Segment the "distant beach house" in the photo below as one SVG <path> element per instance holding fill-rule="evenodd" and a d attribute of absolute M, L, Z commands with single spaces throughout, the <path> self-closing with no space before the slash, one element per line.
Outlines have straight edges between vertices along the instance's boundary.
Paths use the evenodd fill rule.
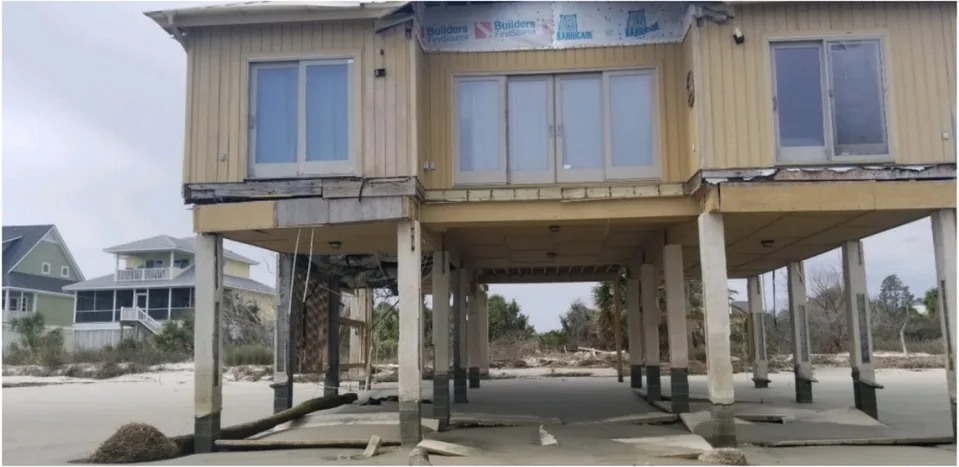
<path fill-rule="evenodd" d="M 40 313 L 48 326 L 70 327 L 73 323 L 73 297 L 62 290 L 65 286 L 84 280 L 84 276 L 55 225 L 35 225 L 2 226 L 2 258 L 3 262 L 2 293 L 3 310 L 2 319 L 5 330 L 14 319 L 34 313 Z"/>
<path fill-rule="evenodd" d="M 125 335 L 156 334 L 165 321 L 191 318 L 194 312 L 194 237 L 177 238 L 166 235 L 160 235 L 107 248 L 103 251 L 115 256 L 116 265 L 114 273 L 66 286 L 63 290 L 75 294 L 72 321 L 76 348 L 94 348 L 117 343 Z M 256 261 L 231 251 L 224 250 L 224 284 L 226 293 L 231 293 L 241 301 L 255 303 L 263 313 L 272 316 L 275 309 L 274 289 L 250 278 L 250 267 L 257 265 Z"/>

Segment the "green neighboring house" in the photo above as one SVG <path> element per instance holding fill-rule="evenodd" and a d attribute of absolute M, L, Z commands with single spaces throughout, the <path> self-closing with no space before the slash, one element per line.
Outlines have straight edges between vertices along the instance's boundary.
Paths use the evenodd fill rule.
<path fill-rule="evenodd" d="M 74 295 L 63 292 L 63 287 L 84 280 L 84 276 L 55 225 L 25 225 L 21 226 L 2 226 L 2 257 L 3 265 L 2 288 L 3 312 L 2 321 L 5 326 L 14 319 L 35 312 L 43 315 L 48 326 L 69 327 L 73 324 L 73 309 Z"/>

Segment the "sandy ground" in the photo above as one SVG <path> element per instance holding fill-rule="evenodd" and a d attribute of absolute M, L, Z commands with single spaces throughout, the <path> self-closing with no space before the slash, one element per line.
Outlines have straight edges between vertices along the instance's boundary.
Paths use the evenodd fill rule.
<path fill-rule="evenodd" d="M 466 459 L 432 458 L 434 464 L 594 464 L 691 463 L 687 461 L 640 457 L 631 447 L 610 442 L 610 438 L 685 433 L 681 425 L 646 427 L 622 424 L 576 425 L 582 422 L 654 410 L 635 396 L 626 383 L 617 383 L 609 369 L 586 370 L 603 376 L 587 378 L 565 377 L 531 378 L 549 370 L 521 369 L 504 371 L 519 378 L 485 381 L 481 389 L 470 391 L 470 404 L 454 407 L 454 411 L 562 417 L 566 425 L 552 429 L 562 444 L 558 449 L 530 449 L 534 435 L 530 428 L 462 429 L 438 434 L 444 439 L 484 447 L 484 456 Z M 185 369 L 127 376 L 98 382 L 59 380 L 65 384 L 3 388 L 3 464 L 57 464 L 88 455 L 121 424 L 132 421 L 148 422 L 170 436 L 192 431 L 193 373 Z M 893 428 L 917 436 L 943 436 L 952 435 L 944 370 L 880 370 L 876 378 L 887 388 L 879 393 L 880 419 Z M 747 447 L 747 454 L 754 464 L 833 464 L 837 462 L 856 464 L 956 464 L 955 445 L 942 448 L 898 447 L 860 447 L 765 449 Z M 223 426 L 267 416 L 272 409 L 272 391 L 266 382 L 224 382 Z M 295 451 L 227 453 L 179 458 L 173 464 L 303 464 L 336 463 L 336 451 L 299 450 Z M 836 408 L 852 406 L 851 382 L 848 368 L 822 368 L 815 371 L 820 382 L 814 388 L 815 408 Z M 773 384 L 769 390 L 753 390 L 747 374 L 736 374 L 737 399 L 794 407 L 792 373 L 772 374 Z M 393 448 L 369 462 L 378 464 L 405 464 L 406 451 Z M 296 402 L 321 395 L 322 387 L 311 382 L 295 385 Z M 692 397 L 706 397 L 705 376 L 690 377 Z M 363 411 L 367 408 L 351 406 L 333 410 L 340 413 Z M 3 377 L 4 384 L 27 381 L 26 377 Z M 429 415 L 429 405 L 424 405 L 424 417 Z M 386 389 L 396 384 L 384 383 Z"/>

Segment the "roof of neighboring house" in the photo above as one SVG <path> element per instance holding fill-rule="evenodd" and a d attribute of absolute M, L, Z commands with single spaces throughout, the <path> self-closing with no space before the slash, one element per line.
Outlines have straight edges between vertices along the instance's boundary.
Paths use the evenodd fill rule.
<path fill-rule="evenodd" d="M 748 312 L 749 310 L 748 302 L 746 301 L 733 301 L 730 305 L 731 307 L 736 309 L 742 312 Z"/>
<path fill-rule="evenodd" d="M 84 278 L 83 274 L 56 228 L 54 224 L 30 225 L 2 226 L 2 252 L 3 270 L 2 283 L 3 287 L 13 287 L 58 293 L 62 293 L 62 287 L 74 281 L 45 276 L 15 272 L 11 272 L 47 234 L 53 231 L 59 239 L 60 245 L 66 257 L 71 264 L 76 274 L 81 280 Z"/>
<path fill-rule="evenodd" d="M 195 268 L 191 265 L 179 275 L 171 280 L 131 281 L 117 281 L 113 274 L 103 276 L 63 287 L 64 291 L 98 290 L 162 288 L 173 287 L 195 287 Z M 225 288 L 244 290 L 266 294 L 275 294 L 275 289 L 252 279 L 244 278 L 224 274 L 223 279 Z"/>
<path fill-rule="evenodd" d="M 16 272 L 6 272 L 3 277 L 3 286 L 8 287 L 58 293 L 64 293 L 63 288 L 76 282 L 67 279 Z"/>
<path fill-rule="evenodd" d="M 168 235 L 158 235 L 156 236 L 106 248 L 104 251 L 108 253 L 137 253 L 155 251 L 169 251 L 174 250 L 188 253 L 195 254 L 195 237 L 176 238 Z M 226 258 L 254 265 L 260 264 L 256 261 L 229 250 L 224 249 L 224 255 Z"/>

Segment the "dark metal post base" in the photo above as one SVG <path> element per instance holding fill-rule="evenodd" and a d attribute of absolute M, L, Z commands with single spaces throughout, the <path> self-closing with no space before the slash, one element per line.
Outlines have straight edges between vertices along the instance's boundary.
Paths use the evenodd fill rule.
<path fill-rule="evenodd" d="M 735 447 L 737 443 L 736 438 L 734 412 L 733 405 L 712 404 L 711 408 L 712 436 L 710 443 L 714 447 Z"/>
<path fill-rule="evenodd" d="M 812 380 L 802 378 L 797 375 L 795 379 L 796 389 L 796 402 L 799 403 L 810 404 L 813 402 L 812 385 Z"/>
<path fill-rule="evenodd" d="M 759 378 L 755 378 L 753 379 L 754 383 L 754 388 L 768 388 L 770 381 L 771 380 Z"/>
<path fill-rule="evenodd" d="M 642 388 L 642 365 L 630 365 L 630 379 L 631 387 L 637 389 Z"/>
<path fill-rule="evenodd" d="M 449 374 L 435 374 L 433 380 L 433 416 L 438 419 L 439 425 L 441 431 L 449 426 L 450 413 Z"/>
<path fill-rule="evenodd" d="M 468 371 L 469 388 L 480 388 L 480 376 L 478 367 L 470 367 Z"/>
<path fill-rule="evenodd" d="M 400 441 L 403 446 L 414 446 L 422 440 L 421 425 L 421 405 L 420 401 L 414 401 L 410 402 L 399 402 Z"/>
<path fill-rule="evenodd" d="M 647 398 L 649 402 L 659 401 L 661 398 L 661 386 L 660 367 L 657 365 L 647 365 L 646 370 Z"/>
<path fill-rule="evenodd" d="M 463 368 L 454 367 L 454 403 L 467 403 L 467 370 Z"/>
<path fill-rule="evenodd" d="M 194 441 L 194 451 L 197 453 L 205 453 L 214 452 L 215 448 L 215 442 L 220 436 L 220 412 L 217 413 L 195 418 Z"/>
<path fill-rule="evenodd" d="M 277 413 L 292 407 L 293 386 L 291 382 L 285 383 L 279 382 L 270 384 L 274 391 L 274 400 L 273 407 L 274 413 Z"/>
<path fill-rule="evenodd" d="M 689 395 L 688 372 L 688 368 L 671 368 L 670 372 L 671 394 L 671 409 L 674 414 L 685 413 L 690 412 L 689 403 Z"/>

